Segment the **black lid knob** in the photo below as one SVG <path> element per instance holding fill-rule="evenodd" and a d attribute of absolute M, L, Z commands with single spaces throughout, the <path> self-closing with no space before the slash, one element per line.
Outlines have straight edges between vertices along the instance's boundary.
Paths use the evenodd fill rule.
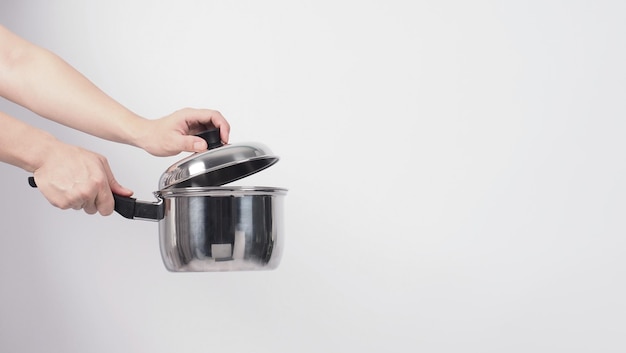
<path fill-rule="evenodd" d="M 218 128 L 214 128 L 202 132 L 196 135 L 202 138 L 207 142 L 208 148 L 209 150 L 214 148 L 221 147 L 222 145 L 220 134 L 220 129 Z"/>

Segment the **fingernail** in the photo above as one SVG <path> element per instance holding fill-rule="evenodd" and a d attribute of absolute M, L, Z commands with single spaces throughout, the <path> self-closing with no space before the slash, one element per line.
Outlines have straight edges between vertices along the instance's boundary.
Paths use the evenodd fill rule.
<path fill-rule="evenodd" d="M 204 147 L 204 143 L 198 141 L 193 144 L 194 150 L 199 151 L 203 149 Z"/>

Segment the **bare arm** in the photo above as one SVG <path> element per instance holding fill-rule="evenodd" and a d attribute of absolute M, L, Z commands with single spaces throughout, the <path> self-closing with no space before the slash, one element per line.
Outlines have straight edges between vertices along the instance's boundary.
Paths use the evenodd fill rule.
<path fill-rule="evenodd" d="M 155 155 L 172 155 L 184 151 L 194 152 L 207 148 L 202 139 L 189 135 L 211 126 L 221 127 L 222 139 L 227 142 L 230 128 L 223 116 L 217 111 L 205 109 L 184 109 L 162 119 L 150 120 L 139 116 L 123 106 L 102 91 L 84 76 L 55 54 L 23 39 L 0 26 L 0 95 L 44 117 L 70 127 L 111 141 L 123 143 L 142 148 Z"/>
<path fill-rule="evenodd" d="M 17 36 L 0 26 L 0 95 L 44 117 L 75 129 L 116 142 L 136 145 L 136 137 L 145 120 L 124 107 L 103 92 L 76 70 L 56 55 L 49 51 L 34 45 Z"/>
<path fill-rule="evenodd" d="M 42 164 L 47 151 L 51 150 L 58 141 L 53 136 L 46 132 L 35 128 L 9 116 L 7 114 L 0 112 L 0 161 L 14 165 L 23 169 L 29 172 L 34 172 Z"/>

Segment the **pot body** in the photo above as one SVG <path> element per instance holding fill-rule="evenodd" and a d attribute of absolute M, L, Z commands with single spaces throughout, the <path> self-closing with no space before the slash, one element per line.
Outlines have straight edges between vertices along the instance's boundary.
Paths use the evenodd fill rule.
<path fill-rule="evenodd" d="M 164 215 L 159 222 L 160 248 L 165 267 L 171 272 L 188 272 L 269 270 L 277 267 L 281 258 L 284 240 L 283 206 L 286 189 L 262 187 L 191 187 L 167 189 L 156 194 L 163 199 Z"/>

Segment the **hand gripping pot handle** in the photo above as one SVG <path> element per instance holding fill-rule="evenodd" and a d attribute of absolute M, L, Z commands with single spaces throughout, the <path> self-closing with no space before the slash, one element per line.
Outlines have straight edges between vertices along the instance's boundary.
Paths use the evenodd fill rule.
<path fill-rule="evenodd" d="M 141 219 L 158 221 L 164 218 L 164 209 L 163 202 L 161 199 L 157 202 L 152 202 L 138 201 L 134 198 L 121 196 L 113 193 L 114 203 L 114 210 L 119 214 L 128 219 Z M 32 176 L 28 178 L 29 185 L 34 188 L 38 188 L 35 180 Z"/>

